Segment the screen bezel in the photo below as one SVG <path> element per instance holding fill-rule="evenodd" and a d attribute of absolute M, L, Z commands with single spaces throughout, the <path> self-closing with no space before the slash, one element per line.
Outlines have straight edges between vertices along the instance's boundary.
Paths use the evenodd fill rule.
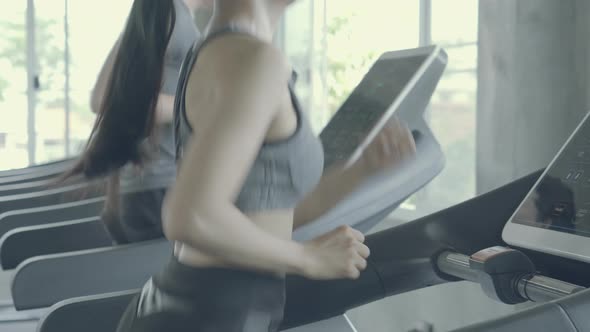
<path fill-rule="evenodd" d="M 385 109 L 374 126 L 370 129 L 365 137 L 353 151 L 347 161 L 345 161 L 345 167 L 349 167 L 361 156 L 362 152 L 378 134 L 401 104 L 406 97 L 412 90 L 421 77 L 425 74 L 428 68 L 433 64 L 436 59 L 446 65 L 447 60 L 440 46 L 433 45 L 409 49 L 386 52 L 379 57 L 375 62 L 375 64 L 381 61 L 387 61 L 402 58 L 416 56 L 427 56 L 423 63 L 414 73 L 406 85 L 402 89 L 399 94 L 395 97 L 389 107 Z"/>
<path fill-rule="evenodd" d="M 576 260 L 590 263 L 590 237 L 549 229 L 513 222 L 514 218 L 530 195 L 533 193 L 555 163 L 561 156 L 567 147 L 583 125 L 590 118 L 590 112 L 588 112 L 547 167 L 520 204 L 504 227 L 502 234 L 502 238 L 507 244 Z"/>

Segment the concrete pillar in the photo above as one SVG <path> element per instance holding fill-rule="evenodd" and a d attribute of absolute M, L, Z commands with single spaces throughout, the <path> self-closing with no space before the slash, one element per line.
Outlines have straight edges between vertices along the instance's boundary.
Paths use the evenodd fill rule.
<path fill-rule="evenodd" d="M 590 62 L 589 58 L 590 36 L 590 2 L 586 0 L 480 0 L 479 36 L 477 134 L 477 192 L 483 193 L 530 172 L 546 166 L 590 107 Z"/>

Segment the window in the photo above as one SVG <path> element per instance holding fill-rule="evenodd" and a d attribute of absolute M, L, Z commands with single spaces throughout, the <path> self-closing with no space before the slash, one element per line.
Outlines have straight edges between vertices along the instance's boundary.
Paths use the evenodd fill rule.
<path fill-rule="evenodd" d="M 69 21 L 70 69 L 69 73 L 70 81 L 69 99 L 70 103 L 70 128 L 69 135 L 70 153 L 77 153 L 84 145 L 94 122 L 95 117 L 90 110 L 89 104 L 91 93 L 99 72 L 108 54 L 122 31 L 133 0 L 106 0 L 98 1 L 76 0 L 69 0 Z"/>
<path fill-rule="evenodd" d="M 361 3 L 353 0 L 325 0 L 321 1 L 301 0 L 292 5 L 287 14 L 281 32 L 281 43 L 299 74 L 298 93 L 305 107 L 310 113 L 314 129 L 319 132 L 379 55 L 384 52 L 415 47 L 432 43 L 442 45 L 449 55 L 449 64 L 432 98 L 427 114 L 430 125 L 440 141 L 447 158 L 446 168 L 432 183 L 409 199 L 396 213 L 397 218 L 408 220 L 433 212 L 471 197 L 475 194 L 475 119 L 477 76 L 477 26 L 478 6 L 476 1 L 461 0 L 450 3 L 443 1 L 366 0 Z M 460 20 L 455 19 L 457 11 L 464 14 Z"/>
<path fill-rule="evenodd" d="M 396 213 L 401 219 L 410 219 L 445 207 L 475 195 L 475 119 L 477 75 L 477 31 L 478 3 L 471 0 L 442 1 L 370 0 L 299 0 L 290 7 L 281 27 L 278 42 L 285 50 L 299 74 L 297 90 L 305 109 L 309 111 L 314 129 L 319 132 L 377 57 L 384 52 L 433 43 L 442 45 L 449 55 L 449 65 L 432 98 L 428 114 L 428 119 L 447 156 L 447 167 L 433 182 L 406 202 Z M 0 155 L 0 169 L 26 166 L 30 163 L 48 161 L 76 153 L 85 141 L 94 119 L 89 109 L 90 93 L 99 70 L 123 26 L 133 0 L 107 0 L 96 2 L 81 0 L 20 0 L 0 11 Z M 461 19 L 456 19 L 456 12 L 462 12 Z"/>
<path fill-rule="evenodd" d="M 409 3 L 402 0 L 387 1 L 377 0 L 366 0 L 361 4 L 354 0 L 329 0 L 319 1 L 306 0 L 293 3 L 286 16 L 283 31 L 283 46 L 295 68 L 299 73 L 298 94 L 312 118 L 314 129 L 320 131 L 378 56 L 387 51 L 414 47 L 418 46 L 418 2 Z"/>
<path fill-rule="evenodd" d="M 432 43 L 441 45 L 448 53 L 449 61 L 447 68 L 431 100 L 429 115 L 430 125 L 444 150 L 446 157 L 446 167 L 420 195 L 419 213 L 422 214 L 436 211 L 465 200 L 475 195 L 475 123 L 477 95 L 477 52 L 478 6 L 477 1 L 466 0 L 450 1 L 427 1 L 431 8 L 431 29 Z M 462 12 L 461 19 L 457 19 L 455 13 Z"/>
<path fill-rule="evenodd" d="M 0 136 L 4 138 L 0 148 L 0 169 L 15 168 L 62 158 L 77 153 L 87 138 L 95 118 L 89 108 L 90 93 L 99 70 L 122 28 L 133 0 L 106 0 L 98 2 L 90 2 L 82 0 L 41 1 L 33 0 L 18 0 L 0 13 L 0 116 Z"/>
<path fill-rule="evenodd" d="M 27 149 L 27 66 L 26 39 L 27 5 L 25 1 L 14 1 L 14 3 L 4 7 L 0 12 L 0 120 L 0 136 L 2 136 L 2 143 L 0 147 L 0 168 L 12 168 L 26 165 L 28 160 Z"/>
<path fill-rule="evenodd" d="M 33 75 L 38 83 L 34 90 L 34 116 L 30 119 L 34 128 L 34 138 L 29 137 L 29 141 L 34 140 L 32 147 L 34 152 L 31 159 L 36 163 L 41 163 L 61 158 L 65 155 L 66 128 L 67 94 L 65 87 L 67 78 L 65 72 L 69 65 L 66 61 L 65 11 L 65 1 L 34 1 L 34 26 L 29 28 L 34 30 L 34 48 L 29 51 L 35 58 L 36 64 L 33 70 Z"/>

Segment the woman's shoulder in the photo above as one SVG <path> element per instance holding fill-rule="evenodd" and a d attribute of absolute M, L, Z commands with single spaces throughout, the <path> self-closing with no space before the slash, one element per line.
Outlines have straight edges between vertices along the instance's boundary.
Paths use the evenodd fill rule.
<path fill-rule="evenodd" d="M 229 77 L 235 79 L 241 77 L 245 79 L 252 78 L 253 75 L 259 79 L 278 80 L 287 82 L 291 74 L 291 68 L 288 61 L 283 52 L 273 45 L 247 35 L 237 34 L 229 34 L 211 41 L 202 51 L 198 60 L 206 62 L 208 67 L 219 73 L 224 73 L 223 77 Z"/>

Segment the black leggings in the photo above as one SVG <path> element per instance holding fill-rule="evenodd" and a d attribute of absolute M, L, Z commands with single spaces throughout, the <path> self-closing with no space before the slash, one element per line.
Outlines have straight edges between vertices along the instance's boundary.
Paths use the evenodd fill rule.
<path fill-rule="evenodd" d="M 215 268 L 193 268 L 180 263 L 173 258 L 161 275 L 152 278 L 144 287 L 141 293 L 129 305 L 120 322 L 117 332 L 154 332 L 158 331 L 199 332 L 273 332 L 278 331 L 283 315 L 285 300 L 285 283 L 284 279 L 264 274 L 233 269 Z"/>

